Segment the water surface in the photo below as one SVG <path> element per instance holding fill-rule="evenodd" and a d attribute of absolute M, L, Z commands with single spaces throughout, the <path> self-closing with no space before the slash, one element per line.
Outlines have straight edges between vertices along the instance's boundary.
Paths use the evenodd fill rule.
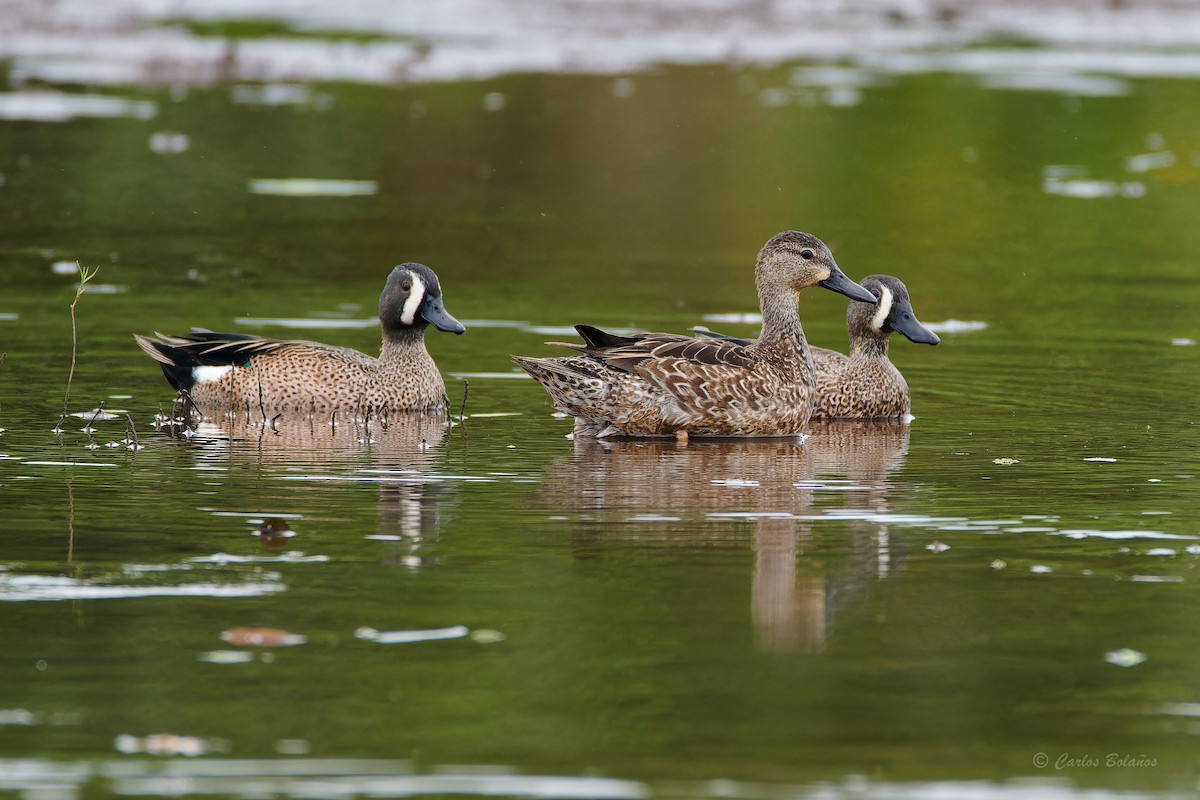
<path fill-rule="evenodd" d="M 237 87 L 120 93 L 131 104 L 115 116 L 0 121 L 0 505 L 0 672 L 0 791 L 16 796 L 465 794 L 614 798 L 653 796 L 1110 797 L 1194 789 L 1197 724 L 1197 408 L 1199 348 L 1197 83 L 1122 78 L 1116 91 L 995 86 L 963 75 L 872 73 L 847 95 L 811 88 L 812 73 L 781 69 L 672 68 L 626 78 L 530 76 L 402 89 L 319 85 L 322 103 L 249 104 Z M 904 278 L 923 322 L 978 321 L 932 349 L 894 341 L 892 355 L 914 389 L 912 426 L 829 426 L 802 442 L 573 442 L 538 386 L 514 374 L 508 353 L 538 354 L 571 323 L 680 332 L 712 315 L 754 313 L 753 254 L 770 235 L 790 227 L 821 235 L 852 278 L 885 271 Z M 130 334 L 205 326 L 375 348 L 374 303 L 391 266 L 411 259 L 431 265 L 466 336 L 428 335 L 456 407 L 465 398 L 466 426 L 337 427 L 306 419 L 264 430 L 252 420 L 175 437 L 151 424 L 171 392 Z M 101 268 L 77 306 L 78 357 L 69 411 L 118 410 L 116 419 L 68 418 L 56 436 L 71 356 L 72 261 Z M 842 348 L 845 298 L 811 289 L 800 307 L 812 342 Z M 285 648 L 237 645 L 241 627 L 280 629 L 305 640 Z M 392 644 L 362 633 L 456 629 L 469 634 Z M 264 518 L 281 518 L 297 535 L 272 544 L 255 534 Z M 709 325 L 752 336 L 750 323 Z"/>

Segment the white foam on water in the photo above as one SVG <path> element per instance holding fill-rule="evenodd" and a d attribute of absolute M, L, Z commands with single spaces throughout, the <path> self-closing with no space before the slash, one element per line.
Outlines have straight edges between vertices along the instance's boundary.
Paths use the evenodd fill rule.
<path fill-rule="evenodd" d="M 507 320 L 473 319 L 475 320 L 461 320 L 462 324 L 466 327 L 503 328 L 524 328 L 531 324 L 527 321 Z"/>
<path fill-rule="evenodd" d="M 1146 186 L 1140 182 L 1120 182 L 1107 180 L 1070 179 L 1072 180 L 1045 179 L 1042 186 L 1045 193 L 1081 199 L 1094 199 L 1119 197 L 1130 198 L 1143 197 L 1146 193 Z"/>
<path fill-rule="evenodd" d="M 301 84 L 274 84 L 252 85 L 241 84 L 231 87 L 230 98 L 232 103 L 238 104 L 272 106 L 307 106 L 313 101 L 313 92 L 309 86 Z"/>
<path fill-rule="evenodd" d="M 988 328 L 988 323 L 983 321 L 971 320 L 967 321 L 954 319 L 951 319 L 940 322 L 926 323 L 926 327 L 933 331 L 940 333 L 959 333 L 974 332 L 984 330 Z"/>
<path fill-rule="evenodd" d="M 184 597 L 235 598 L 256 597 L 286 591 L 286 586 L 277 582 L 215 583 L 195 583 L 170 586 L 137 586 L 94 583 L 62 576 L 0 574 L 0 601 L 17 602 L 35 601 L 123 599 L 153 597 Z"/>
<path fill-rule="evenodd" d="M 453 372 L 449 373 L 452 377 L 474 379 L 531 379 L 529 375 L 521 370 L 516 372 Z"/>
<path fill-rule="evenodd" d="M 1159 531 L 1141 530 L 1120 530 L 1106 531 L 1087 529 L 1063 529 L 1051 535 L 1062 536 L 1075 539 L 1098 538 L 1116 540 L 1139 539 L 1187 540 L 1200 540 L 1200 536 L 1167 533 Z"/>
<path fill-rule="evenodd" d="M 1129 94 L 1132 89 L 1127 81 L 1115 78 L 1066 72 L 1024 72 L 1006 73 L 1002 72 L 985 74 L 980 77 L 980 84 L 986 88 L 1028 91 L 1046 91 L 1079 96 L 1102 97 L 1117 97 Z"/>
<path fill-rule="evenodd" d="M 287 178 L 285 179 L 252 179 L 248 185 L 248 192 L 255 194 L 289 196 L 356 196 L 375 195 L 378 190 L 377 182 L 372 180 L 343 180 L 329 179 Z"/>
<path fill-rule="evenodd" d="M 380 631 L 367 627 L 361 627 L 355 631 L 355 637 L 383 644 L 398 644 L 453 639 L 466 637 L 470 632 L 466 626 L 458 625 L 445 628 L 391 631 Z"/>
<path fill-rule="evenodd" d="M 716 313 L 703 315 L 703 320 L 710 322 L 729 324 L 740 324 L 761 325 L 762 321 L 762 317 L 761 313 L 755 312 L 730 312 L 726 313 Z"/>
<path fill-rule="evenodd" d="M 65 122 L 81 117 L 128 117 L 145 120 L 153 118 L 158 112 L 157 104 L 151 101 L 137 101 L 114 96 L 71 94 L 46 90 L 30 90 L 0 94 L 0 119 L 45 122 Z"/>
<path fill-rule="evenodd" d="M 234 321 L 239 326 L 258 327 L 276 327 L 300 329 L 364 329 L 379 326 L 379 321 L 377 317 L 362 319 L 314 318 L 280 318 L 238 317 Z"/>
<path fill-rule="evenodd" d="M 1125 166 L 1128 171 L 1136 173 L 1142 173 L 1157 169 L 1162 169 L 1172 166 L 1177 162 L 1174 154 L 1168 151 L 1161 151 L 1152 153 L 1142 154 L 1126 157 Z"/>
<path fill-rule="evenodd" d="M 200 653 L 199 660 L 210 663 L 219 664 L 236 664 L 249 663 L 254 660 L 254 655 L 252 652 L 239 650 L 218 650 Z"/>

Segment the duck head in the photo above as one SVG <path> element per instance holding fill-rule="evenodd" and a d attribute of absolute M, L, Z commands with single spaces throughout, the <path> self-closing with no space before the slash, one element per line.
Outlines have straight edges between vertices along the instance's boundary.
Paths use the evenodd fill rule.
<path fill-rule="evenodd" d="M 387 280 L 379 302 L 379 316 L 385 332 L 396 334 L 413 329 L 421 329 L 430 324 L 442 331 L 461 334 L 465 331 L 465 327 L 445 310 L 438 278 L 430 268 L 416 263 L 405 263 L 394 268 Z"/>
<path fill-rule="evenodd" d="M 918 321 L 913 311 L 906 286 L 897 278 L 887 275 L 871 275 L 861 281 L 862 285 L 878 299 L 875 305 L 852 303 L 847 310 L 847 324 L 852 337 L 856 335 L 882 337 L 886 338 L 893 331 L 901 334 L 913 342 L 937 345 L 941 339 L 931 330 Z"/>
<path fill-rule="evenodd" d="M 876 296 L 848 278 L 840 269 L 828 247 L 819 239 L 813 235 L 797 231 L 785 231 L 771 238 L 760 251 L 756 271 L 760 292 L 772 284 L 782 283 L 792 290 L 797 292 L 811 286 L 820 286 L 842 294 L 854 300 L 874 305 L 879 301 Z"/>

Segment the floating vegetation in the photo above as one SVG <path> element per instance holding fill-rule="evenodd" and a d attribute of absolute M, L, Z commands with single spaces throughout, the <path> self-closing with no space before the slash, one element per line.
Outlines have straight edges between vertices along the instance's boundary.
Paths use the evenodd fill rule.
<path fill-rule="evenodd" d="M 265 520 L 261 523 L 254 533 L 263 544 L 270 546 L 280 546 L 286 543 L 289 539 L 294 538 L 297 534 L 284 519 L 273 517 Z"/>
<path fill-rule="evenodd" d="M 305 636 L 291 633 L 285 630 L 273 628 L 247 627 L 235 627 L 222 632 L 221 638 L 230 644 L 239 647 L 275 647 L 294 646 L 303 644 L 308 640 Z"/>

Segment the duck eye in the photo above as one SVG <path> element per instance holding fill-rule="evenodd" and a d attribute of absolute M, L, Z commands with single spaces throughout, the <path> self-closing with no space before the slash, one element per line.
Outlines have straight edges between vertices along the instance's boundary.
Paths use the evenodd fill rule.
<path fill-rule="evenodd" d="M 405 292 L 411 291 L 411 282 L 406 281 L 401 284 L 401 289 Z"/>
<path fill-rule="evenodd" d="M 814 256 L 814 252 L 810 249 L 806 248 L 799 253 L 801 257 L 806 260 L 811 260 Z"/>

